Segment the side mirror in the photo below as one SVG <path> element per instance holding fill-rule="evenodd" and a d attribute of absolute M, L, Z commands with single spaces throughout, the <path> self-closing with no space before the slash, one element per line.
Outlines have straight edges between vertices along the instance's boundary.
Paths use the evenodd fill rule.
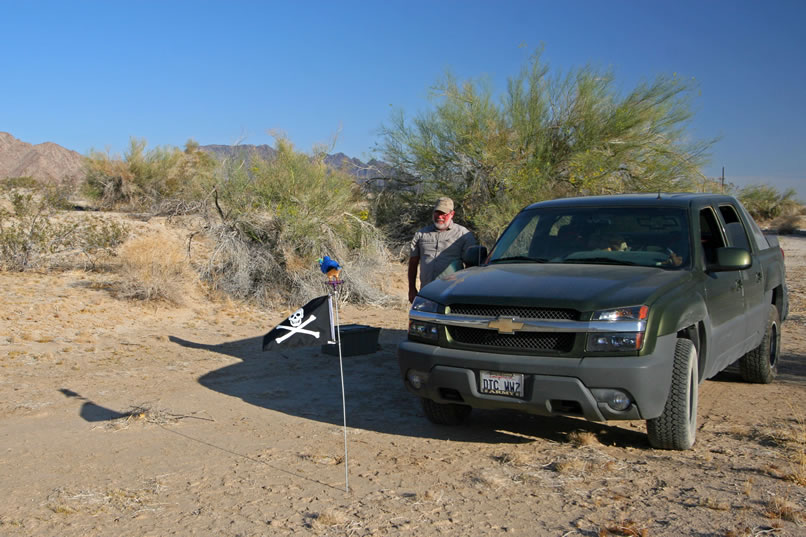
<path fill-rule="evenodd" d="M 752 259 L 750 253 L 747 249 L 736 247 L 725 247 L 716 249 L 716 262 L 707 266 L 707 271 L 716 272 L 742 270 L 749 268 L 752 263 Z"/>
<path fill-rule="evenodd" d="M 466 267 L 480 266 L 487 258 L 488 254 L 487 247 L 480 245 L 476 245 L 469 248 L 465 253 L 462 260 Z"/>

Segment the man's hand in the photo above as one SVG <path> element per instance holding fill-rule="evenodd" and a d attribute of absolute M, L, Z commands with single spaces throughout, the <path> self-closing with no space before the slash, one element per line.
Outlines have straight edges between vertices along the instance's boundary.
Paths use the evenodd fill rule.
<path fill-rule="evenodd" d="M 409 260 L 407 273 L 409 293 L 409 302 L 412 303 L 418 292 L 416 285 L 417 275 L 419 260 L 419 256 L 412 256 Z"/>

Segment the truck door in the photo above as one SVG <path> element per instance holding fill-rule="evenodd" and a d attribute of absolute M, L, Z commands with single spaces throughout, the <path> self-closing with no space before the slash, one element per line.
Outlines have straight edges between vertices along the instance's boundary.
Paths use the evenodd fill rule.
<path fill-rule="evenodd" d="M 744 315 L 743 276 L 740 271 L 712 272 L 705 270 L 705 283 L 706 303 L 710 319 L 711 329 L 709 351 L 710 356 L 706 364 L 705 378 L 709 378 L 723 369 L 741 355 L 746 337 L 744 333 L 745 327 Z M 704 258 L 704 265 L 715 262 L 715 252 L 717 248 L 727 246 L 720 223 L 713 208 L 707 207 L 700 210 L 699 214 L 701 254 Z"/>
<path fill-rule="evenodd" d="M 753 244 L 749 234 L 735 207 L 730 204 L 724 204 L 719 207 L 720 214 L 725 224 L 725 232 L 729 246 L 745 248 L 751 253 L 752 264 L 748 269 L 741 271 L 745 314 L 745 324 L 744 353 L 759 345 L 766 324 L 771 300 L 765 300 L 764 293 L 765 286 L 763 269 L 759 254 L 759 249 Z"/>

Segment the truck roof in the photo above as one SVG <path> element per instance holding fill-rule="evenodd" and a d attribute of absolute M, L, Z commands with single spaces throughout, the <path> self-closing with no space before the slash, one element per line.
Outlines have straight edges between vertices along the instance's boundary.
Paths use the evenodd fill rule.
<path fill-rule="evenodd" d="M 583 207 L 614 206 L 655 206 L 689 208 L 692 204 L 699 205 L 706 205 L 716 202 L 736 202 L 735 198 L 727 195 L 708 193 L 669 193 L 661 192 L 659 193 L 625 194 L 615 195 L 563 198 L 539 202 L 529 205 L 527 209 L 537 208 L 562 207 L 578 206 Z"/>

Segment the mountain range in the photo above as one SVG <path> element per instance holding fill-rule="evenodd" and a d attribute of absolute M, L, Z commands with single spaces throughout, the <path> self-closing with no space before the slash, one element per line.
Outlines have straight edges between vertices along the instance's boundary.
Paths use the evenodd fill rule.
<path fill-rule="evenodd" d="M 0 178 L 29 176 L 40 181 L 49 183 L 66 181 L 73 182 L 83 177 L 83 158 L 81 154 L 50 142 L 33 145 L 18 139 L 6 132 L 0 132 Z M 390 175 L 390 167 L 385 163 L 372 158 L 367 164 L 356 158 L 352 158 L 342 153 L 327 155 L 325 159 L 326 166 L 352 174 L 359 184 L 371 179 L 380 180 Z M 226 145 L 210 145 L 200 146 L 201 149 L 212 154 L 219 160 L 234 158 L 247 160 L 256 156 L 269 161 L 277 152 L 269 145 L 249 145 L 243 144 L 234 146 Z"/>
<path fill-rule="evenodd" d="M 331 168 L 341 170 L 354 176 L 359 184 L 367 180 L 374 179 L 378 180 L 390 176 L 391 172 L 390 166 L 385 162 L 373 159 L 366 163 L 356 158 L 348 156 L 340 152 L 333 154 L 328 154 L 324 160 L 326 165 Z M 248 161 L 250 157 L 255 156 L 265 160 L 270 160 L 276 153 L 275 149 L 268 145 L 255 145 L 241 144 L 239 145 L 208 145 L 200 146 L 200 149 L 213 154 L 218 160 L 231 159 L 244 159 Z"/>
<path fill-rule="evenodd" d="M 73 182 L 83 177 L 83 157 L 78 153 L 51 142 L 47 142 L 34 145 L 24 142 L 5 132 L 0 132 L 0 178 L 29 176 L 46 183 L 61 182 Z"/>

